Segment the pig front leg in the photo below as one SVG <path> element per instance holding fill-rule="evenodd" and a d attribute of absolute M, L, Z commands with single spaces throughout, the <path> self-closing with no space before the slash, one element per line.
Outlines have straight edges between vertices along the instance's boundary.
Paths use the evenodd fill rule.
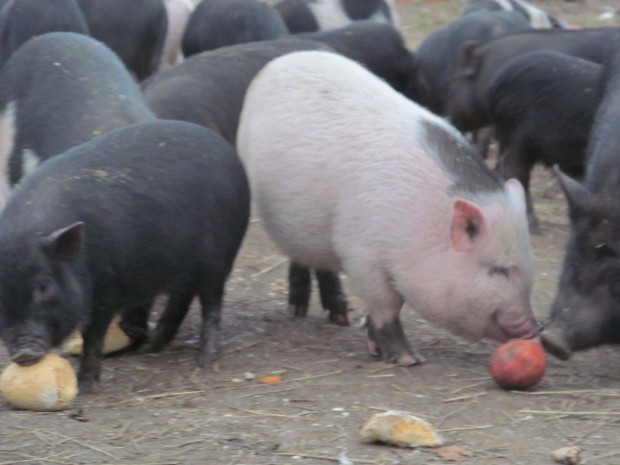
<path fill-rule="evenodd" d="M 406 339 L 400 320 L 397 316 L 393 321 L 384 323 L 380 326 L 373 322 L 372 312 L 366 319 L 366 325 L 368 333 L 367 345 L 369 353 L 374 356 L 382 357 L 384 361 L 397 364 L 401 366 L 411 366 L 425 361 L 424 357 L 416 351 L 412 349 Z M 385 310 L 379 310 L 380 313 L 385 313 Z"/>
<path fill-rule="evenodd" d="M 83 332 L 83 347 L 78 376 L 78 387 L 80 394 L 87 394 L 96 392 L 100 378 L 101 366 L 101 361 L 103 357 L 103 343 L 105 335 L 115 313 L 113 307 L 98 307 L 93 310 L 94 314 Z"/>
<path fill-rule="evenodd" d="M 399 314 L 404 302 L 403 298 L 394 287 L 394 278 L 386 269 L 379 259 L 375 259 L 367 253 L 370 248 L 365 246 L 355 250 L 351 249 L 349 260 L 344 261 L 344 268 L 355 291 L 364 301 L 368 310 L 365 325 L 367 329 L 367 346 L 371 355 L 381 357 L 384 361 L 404 366 L 411 366 L 425 361 L 423 357 L 410 347 L 407 341 L 399 319 Z"/>

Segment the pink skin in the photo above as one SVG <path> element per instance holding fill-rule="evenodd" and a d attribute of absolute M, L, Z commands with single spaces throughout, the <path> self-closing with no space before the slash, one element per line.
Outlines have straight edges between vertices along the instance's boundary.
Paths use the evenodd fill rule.
<path fill-rule="evenodd" d="M 532 316 L 521 313 L 512 314 L 508 312 L 498 312 L 491 319 L 485 331 L 484 336 L 497 341 L 502 342 L 517 338 L 522 339 L 530 339 L 539 336 L 539 326 Z"/>
<path fill-rule="evenodd" d="M 257 76 L 247 92 L 238 132 L 237 147 L 249 175 L 254 203 L 261 222 L 281 250 L 297 263 L 319 269 L 346 272 L 354 292 L 364 301 L 368 314 L 368 351 L 390 362 L 408 366 L 424 360 L 408 345 L 400 324 L 399 313 L 405 302 L 424 317 L 467 339 L 531 337 L 538 332 L 531 305 L 532 259 L 523 189 L 517 180 L 507 181 L 504 186 L 490 180 L 486 189 L 472 194 L 469 189 L 455 190 L 463 181 L 446 171 L 446 157 L 467 159 L 467 153 L 458 151 L 468 144 L 461 134 L 445 121 L 402 96 L 360 66 L 342 57 L 324 52 L 296 52 L 271 61 Z M 492 176 L 481 170 L 477 177 Z"/>
<path fill-rule="evenodd" d="M 190 16 L 194 8 L 194 5 L 191 0 L 164 0 L 168 19 L 168 28 L 164 44 L 159 70 L 164 70 L 182 62 L 184 58 L 181 48 L 181 43 L 184 32 Z"/>

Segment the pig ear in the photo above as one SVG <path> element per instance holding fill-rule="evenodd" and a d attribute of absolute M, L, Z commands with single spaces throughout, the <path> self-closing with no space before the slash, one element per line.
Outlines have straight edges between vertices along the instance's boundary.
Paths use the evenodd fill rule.
<path fill-rule="evenodd" d="M 477 47 L 481 44 L 477 41 L 467 41 L 461 48 L 459 54 L 459 65 L 462 71 L 462 76 L 471 77 L 475 75 L 478 69 L 480 62 L 480 55 L 476 51 Z"/>
<path fill-rule="evenodd" d="M 76 259 L 80 251 L 83 240 L 83 234 L 84 222 L 78 222 L 55 231 L 45 238 L 45 249 L 52 258 L 64 261 L 72 261 Z"/>
<path fill-rule="evenodd" d="M 483 231 L 484 223 L 484 218 L 479 208 L 474 204 L 465 200 L 458 199 L 454 203 L 454 209 L 450 232 L 452 246 L 455 251 L 461 252 L 471 250 L 474 246 L 476 241 Z"/>
<path fill-rule="evenodd" d="M 590 210 L 592 202 L 592 194 L 587 188 L 577 181 L 562 172 L 557 164 L 552 167 L 567 200 L 569 209 L 569 214 L 572 219 L 578 218 Z"/>

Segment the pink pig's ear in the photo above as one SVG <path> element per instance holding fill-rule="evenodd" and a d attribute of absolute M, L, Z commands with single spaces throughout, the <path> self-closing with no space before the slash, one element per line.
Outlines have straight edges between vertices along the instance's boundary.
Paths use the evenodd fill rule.
<path fill-rule="evenodd" d="M 450 233 L 452 246 L 455 251 L 461 252 L 470 250 L 474 247 L 475 243 L 483 231 L 484 223 L 484 218 L 479 208 L 474 204 L 465 200 L 460 199 L 455 201 Z"/>

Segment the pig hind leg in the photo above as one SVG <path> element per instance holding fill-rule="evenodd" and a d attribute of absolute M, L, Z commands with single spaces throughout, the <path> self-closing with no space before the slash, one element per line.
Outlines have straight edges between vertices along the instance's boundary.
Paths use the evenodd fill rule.
<path fill-rule="evenodd" d="M 290 313 L 297 317 L 306 317 L 309 305 L 311 290 L 311 276 L 309 268 L 291 261 L 289 267 L 288 280 L 289 278 L 289 295 L 288 300 Z"/>
<path fill-rule="evenodd" d="M 120 355 L 137 350 L 148 340 L 148 321 L 153 301 L 129 306 L 123 310 L 121 320 L 119 324 L 120 329 L 130 338 L 131 344 L 125 348 L 114 352 L 108 355 L 115 356 Z"/>
<path fill-rule="evenodd" d="M 337 273 L 323 270 L 314 270 L 319 287 L 322 307 L 329 312 L 329 320 L 334 323 L 345 326 L 349 325 L 347 313 L 348 311 L 348 304 Z M 288 300 L 290 313 L 297 317 L 305 317 L 308 311 L 311 292 L 311 273 L 309 268 L 291 261 L 289 268 L 289 298 Z"/>
<path fill-rule="evenodd" d="M 348 303 L 339 278 L 338 274 L 330 271 L 315 270 L 315 274 L 317 279 L 320 291 L 321 302 L 324 309 L 329 311 L 329 320 L 333 323 L 344 326 L 349 326 L 348 313 Z"/>
<path fill-rule="evenodd" d="M 164 310 L 158 321 L 153 333 L 149 336 L 147 345 L 146 343 L 140 351 L 146 353 L 151 352 L 158 352 L 164 349 L 174 338 L 183 320 L 187 314 L 194 296 L 196 295 L 196 285 L 189 285 L 180 291 L 171 293 L 169 296 L 168 301 Z"/>
<path fill-rule="evenodd" d="M 201 367 L 206 367 L 217 359 L 220 342 L 220 328 L 222 305 L 226 281 L 232 267 L 223 265 L 219 266 L 214 264 L 210 268 L 208 274 L 208 279 L 203 280 L 199 290 L 199 294 L 201 305 L 202 321 L 200 335 L 200 351 L 198 362 Z"/>

